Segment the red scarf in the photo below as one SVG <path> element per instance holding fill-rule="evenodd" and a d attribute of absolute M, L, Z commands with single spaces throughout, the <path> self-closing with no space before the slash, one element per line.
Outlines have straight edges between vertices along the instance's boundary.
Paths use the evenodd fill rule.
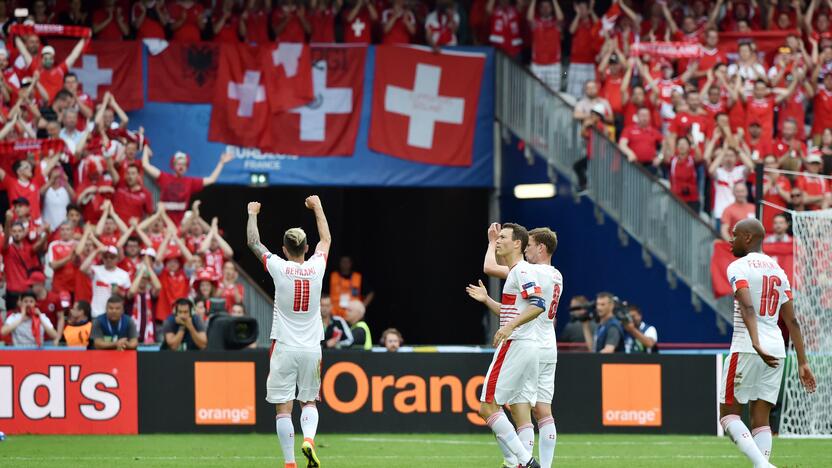
<path fill-rule="evenodd" d="M 42 340 L 41 321 L 40 314 L 36 311 L 28 312 L 27 310 L 26 314 L 30 316 L 32 324 L 31 324 L 33 336 L 38 347 L 42 347 Z"/>
<path fill-rule="evenodd" d="M 132 318 L 139 327 L 139 334 L 143 336 L 143 343 L 155 343 L 155 334 L 153 316 L 153 308 L 151 292 L 149 290 L 142 293 L 137 293 L 133 300 Z"/>
<path fill-rule="evenodd" d="M 55 36 L 76 37 L 87 38 L 91 37 L 92 32 L 90 28 L 86 27 L 54 24 L 36 24 L 32 25 L 16 24 L 9 27 L 9 34 L 13 36 L 18 35 L 30 35 L 34 34 L 40 36 Z"/>

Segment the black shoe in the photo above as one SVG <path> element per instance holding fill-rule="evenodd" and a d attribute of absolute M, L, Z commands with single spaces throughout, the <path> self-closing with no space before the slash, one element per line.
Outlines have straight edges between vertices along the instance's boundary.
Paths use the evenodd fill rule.
<path fill-rule="evenodd" d="M 531 457 L 531 458 L 524 466 L 523 464 L 523 468 L 541 468 L 541 466 L 537 460 L 533 457 Z"/>

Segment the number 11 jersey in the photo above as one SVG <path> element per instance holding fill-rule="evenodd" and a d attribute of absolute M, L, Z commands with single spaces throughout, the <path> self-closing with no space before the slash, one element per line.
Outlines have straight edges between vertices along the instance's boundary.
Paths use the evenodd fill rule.
<path fill-rule="evenodd" d="M 275 290 L 272 325 L 270 338 L 285 348 L 305 349 L 320 348 L 320 342 L 325 338 L 320 311 L 320 303 L 324 272 L 326 267 L 326 254 L 317 252 L 302 264 L 288 261 L 272 253 L 265 253 L 262 260 L 265 268 L 273 278 Z"/>
<path fill-rule="evenodd" d="M 732 262 L 727 269 L 727 275 L 735 293 L 742 288 L 748 288 L 750 293 L 755 312 L 759 342 L 765 352 L 777 358 L 786 358 L 784 341 L 778 324 L 780 307 L 792 298 L 792 293 L 787 276 L 775 260 L 761 253 L 753 252 Z M 735 298 L 735 307 L 733 316 L 734 328 L 730 353 L 756 353 L 741 314 L 738 303 Z"/>

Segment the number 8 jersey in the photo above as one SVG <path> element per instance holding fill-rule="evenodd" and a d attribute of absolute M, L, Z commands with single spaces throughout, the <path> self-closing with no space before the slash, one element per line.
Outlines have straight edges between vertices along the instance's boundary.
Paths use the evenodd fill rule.
<path fill-rule="evenodd" d="M 319 348 L 324 337 L 324 333 L 320 311 L 320 301 L 324 274 L 326 266 L 326 254 L 317 252 L 302 264 L 289 261 L 271 253 L 264 254 L 263 259 L 264 267 L 273 278 L 275 289 L 272 326 L 270 336 L 279 345 L 302 349 Z"/>
<path fill-rule="evenodd" d="M 753 252 L 732 262 L 727 269 L 727 275 L 735 293 L 741 289 L 748 287 L 754 307 L 760 345 L 765 352 L 777 358 L 786 358 L 784 341 L 778 325 L 780 306 L 793 298 L 788 279 L 781 267 L 771 258 L 761 253 Z M 755 353 L 737 302 L 735 299 L 733 322 L 734 328 L 730 352 Z"/>

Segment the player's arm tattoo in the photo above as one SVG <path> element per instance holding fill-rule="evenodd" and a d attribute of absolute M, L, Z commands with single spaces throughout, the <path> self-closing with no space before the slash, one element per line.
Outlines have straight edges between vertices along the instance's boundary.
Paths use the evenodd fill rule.
<path fill-rule="evenodd" d="M 249 248 L 260 260 L 269 250 L 261 243 L 260 239 L 259 230 L 257 224 L 257 216 L 249 214 L 248 219 L 246 233 L 247 231 L 247 244 Z"/>

